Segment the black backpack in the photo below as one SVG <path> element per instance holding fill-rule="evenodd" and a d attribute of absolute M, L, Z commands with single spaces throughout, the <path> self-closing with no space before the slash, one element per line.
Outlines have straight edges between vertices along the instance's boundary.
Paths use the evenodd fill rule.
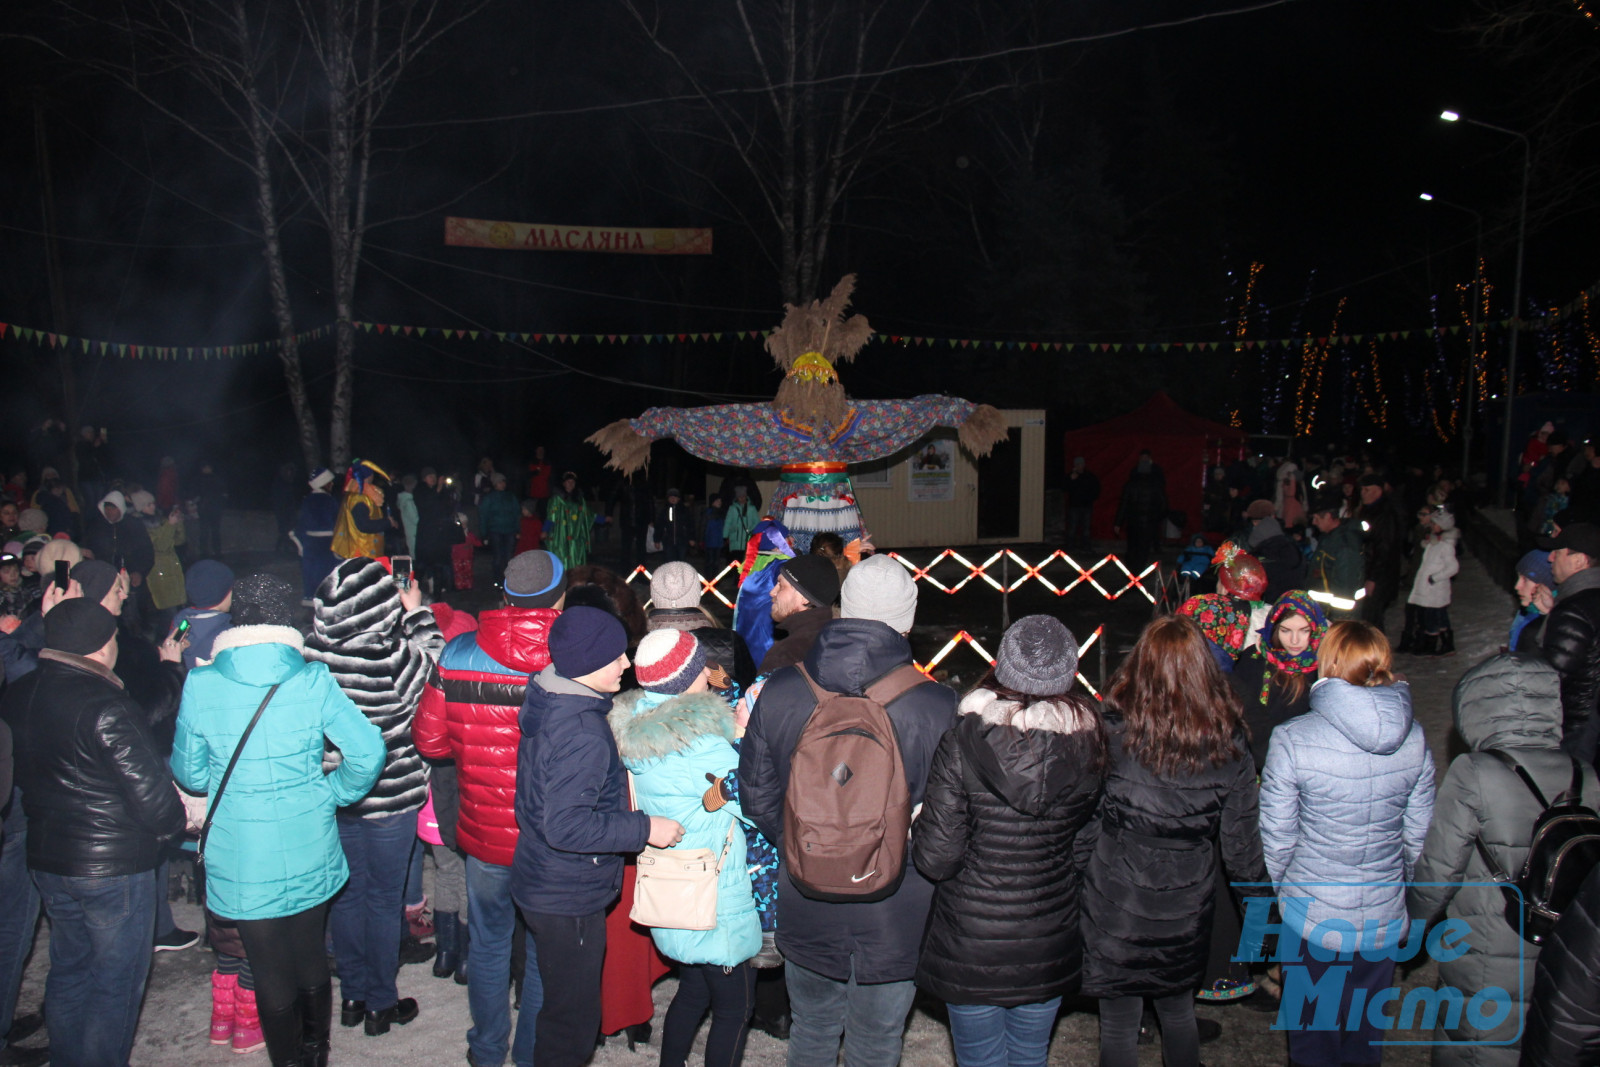
<path fill-rule="evenodd" d="M 1491 749 L 1490 753 L 1510 768 L 1523 782 L 1543 809 L 1534 823 L 1527 860 L 1514 878 L 1508 875 L 1493 858 L 1480 837 L 1475 840 L 1476 849 L 1506 899 L 1505 918 L 1512 927 L 1520 929 L 1525 940 L 1542 945 L 1590 872 L 1600 864 L 1600 813 L 1582 803 L 1583 766 L 1578 759 L 1572 757 L 1572 778 L 1569 788 L 1548 802 L 1526 770 L 1505 752 Z"/>

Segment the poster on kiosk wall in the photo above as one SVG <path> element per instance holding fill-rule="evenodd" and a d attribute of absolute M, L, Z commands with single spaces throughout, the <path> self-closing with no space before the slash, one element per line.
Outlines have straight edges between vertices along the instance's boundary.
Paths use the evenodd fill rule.
<path fill-rule="evenodd" d="M 956 441 L 950 439 L 936 439 L 928 442 L 915 453 L 909 461 L 908 498 L 911 502 L 934 502 L 954 500 L 954 477 Z"/>

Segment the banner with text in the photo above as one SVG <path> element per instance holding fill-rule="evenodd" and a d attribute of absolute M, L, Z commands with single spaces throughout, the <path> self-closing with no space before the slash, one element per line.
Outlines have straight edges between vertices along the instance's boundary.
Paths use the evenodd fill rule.
<path fill-rule="evenodd" d="M 542 250 L 660 255 L 708 255 L 712 253 L 712 230 L 708 228 L 650 228 L 567 226 L 448 217 L 445 221 L 445 244 L 455 246 L 526 250 Z"/>

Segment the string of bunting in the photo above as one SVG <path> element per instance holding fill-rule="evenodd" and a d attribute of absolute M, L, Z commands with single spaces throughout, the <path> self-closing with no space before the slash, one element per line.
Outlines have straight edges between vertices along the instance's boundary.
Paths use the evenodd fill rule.
<path fill-rule="evenodd" d="M 1152 342 L 1027 341 L 936 337 L 903 334 L 875 333 L 873 341 L 907 347 L 1070 353 L 1146 353 L 1248 351 L 1264 349 L 1406 341 L 1412 338 L 1457 336 L 1470 330 L 1465 324 L 1440 327 L 1269 339 L 1238 338 L 1229 340 Z M 708 343 L 765 338 L 771 330 L 660 332 L 555 333 L 409 325 L 354 320 L 352 325 L 363 333 L 421 339 L 494 341 L 527 344 L 607 344 Z M 77 346 L 83 353 L 122 358 L 165 360 L 205 360 L 244 357 L 281 350 L 284 341 L 275 339 L 220 346 L 169 346 L 90 339 L 0 321 L 0 340 L 10 339 L 52 348 Z M 1521 321 L 1523 328 L 1541 328 L 1586 309 L 1590 300 L 1600 295 L 1599 281 L 1553 313 Z M 294 335 L 300 344 L 330 336 L 336 327 L 330 323 Z M 1480 324 L 1480 330 L 1507 330 L 1513 322 L 1507 318 Z"/>

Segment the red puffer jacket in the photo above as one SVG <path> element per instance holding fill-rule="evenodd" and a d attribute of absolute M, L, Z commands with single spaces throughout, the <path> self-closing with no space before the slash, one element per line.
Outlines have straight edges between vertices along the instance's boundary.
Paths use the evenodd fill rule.
<path fill-rule="evenodd" d="M 457 636 L 445 648 L 427 686 L 413 725 L 414 744 L 427 757 L 456 761 L 461 803 L 456 833 L 460 849 L 483 862 L 511 866 L 519 833 L 514 809 L 519 735 L 518 719 L 529 677 L 549 664 L 548 632 L 559 612 L 549 609 L 506 608 L 482 612 L 477 631 Z"/>

